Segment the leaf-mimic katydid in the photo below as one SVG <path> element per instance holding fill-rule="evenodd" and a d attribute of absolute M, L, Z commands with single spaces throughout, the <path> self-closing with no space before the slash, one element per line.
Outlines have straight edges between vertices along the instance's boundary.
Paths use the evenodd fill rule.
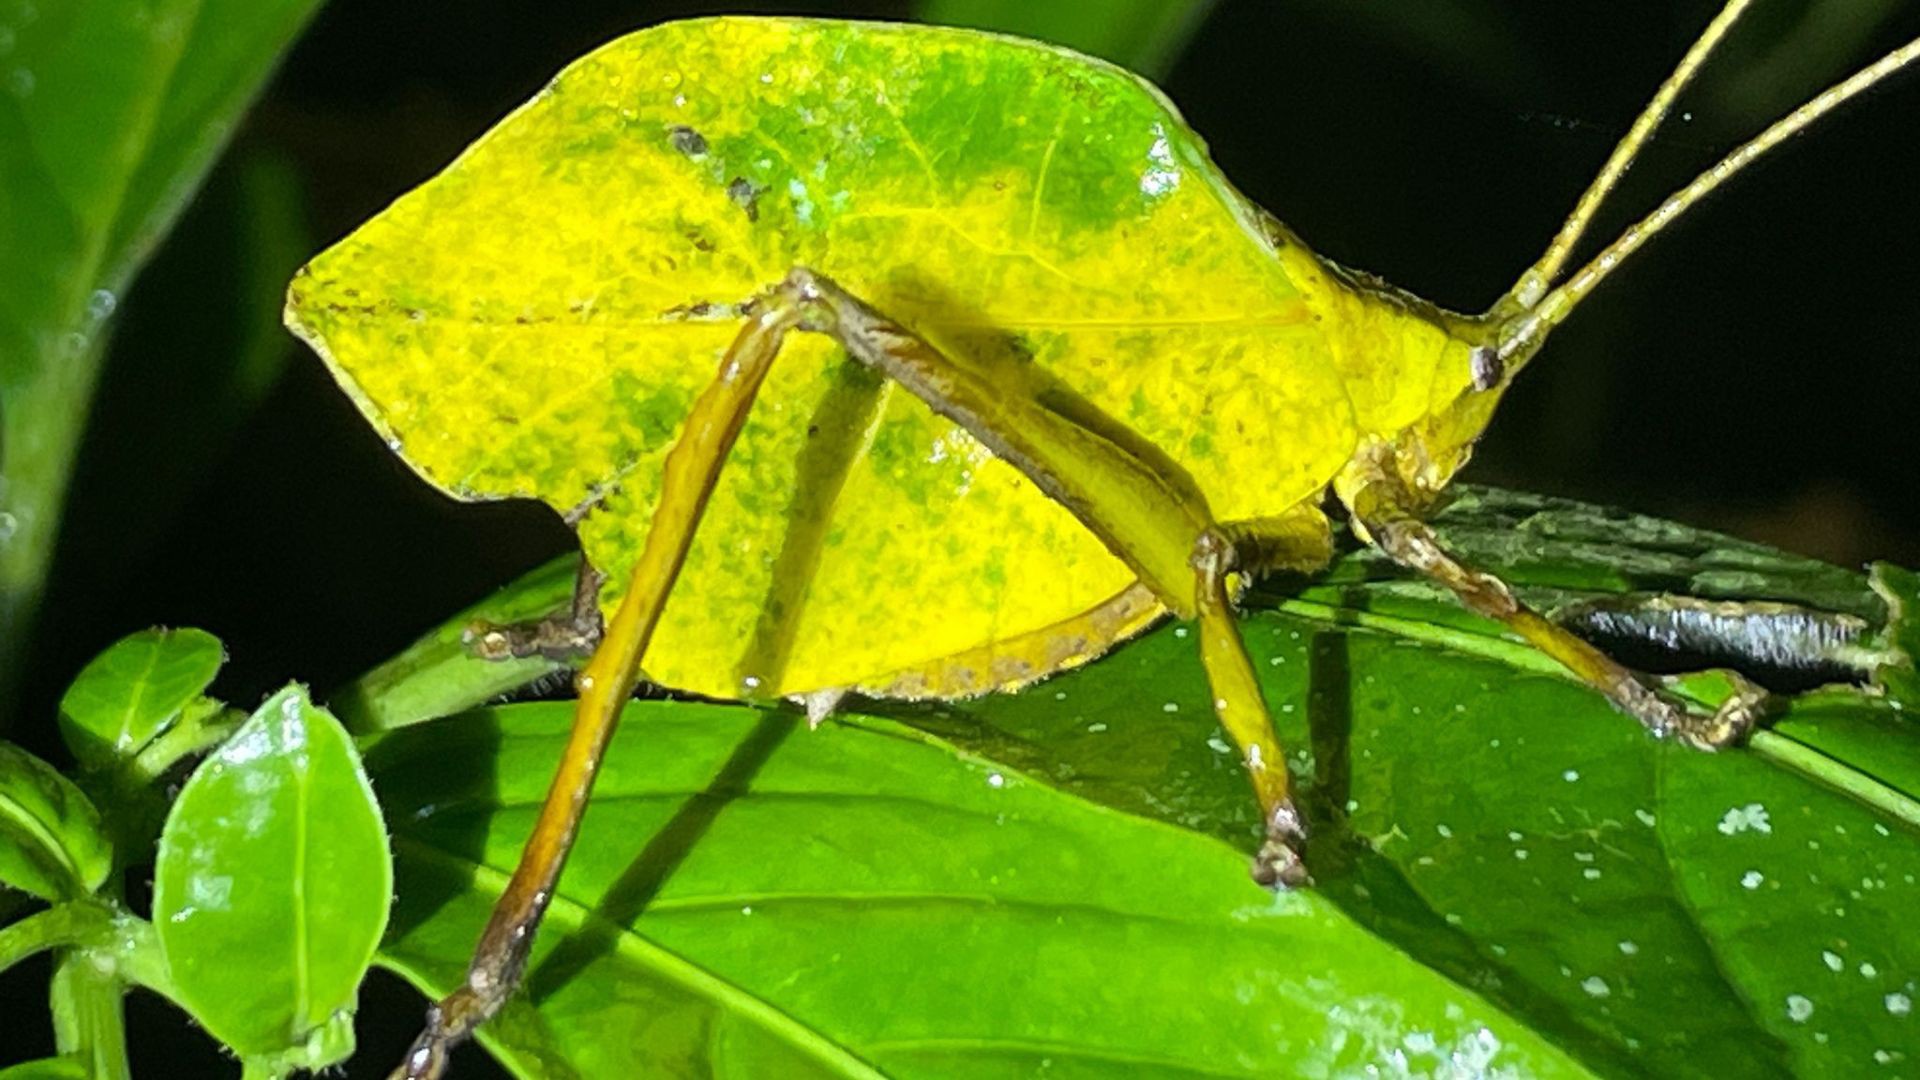
<path fill-rule="evenodd" d="M 1229 186 L 1167 101 L 1132 74 L 1049 45 L 957 30 L 786 19 L 710 19 L 668 24 L 617 40 L 577 62 L 441 174 L 314 260 L 291 285 L 287 318 L 416 472 L 456 498 L 536 497 L 573 516 L 585 551 L 582 623 L 608 619 L 580 676 L 576 728 L 531 839 L 458 991 L 437 1006 L 398 1076 L 426 1077 L 513 992 L 623 703 L 640 680 L 716 696 L 801 699 L 817 718 L 845 693 L 946 699 L 1018 687 L 1094 658 L 1161 617 L 1193 620 L 1220 722 L 1238 747 L 1268 827 L 1253 875 L 1273 887 L 1307 883 L 1306 831 L 1232 612 L 1237 591 L 1250 575 L 1325 565 L 1333 505 L 1359 537 L 1549 655 L 1652 731 L 1706 750 L 1736 744 L 1755 724 L 1764 695 L 1746 686 L 1706 716 L 1517 601 L 1502 580 L 1458 562 L 1423 522 L 1518 374 L 1593 289 L 1674 219 L 1771 148 L 1920 55 L 1915 41 L 1833 87 L 1731 153 L 1570 274 L 1570 259 L 1594 214 L 1687 83 L 1748 5 L 1731 0 L 1660 88 L 1540 259 L 1484 314 L 1458 315 L 1326 260 Z M 477 643 L 493 653 L 542 644 L 496 628 Z"/>

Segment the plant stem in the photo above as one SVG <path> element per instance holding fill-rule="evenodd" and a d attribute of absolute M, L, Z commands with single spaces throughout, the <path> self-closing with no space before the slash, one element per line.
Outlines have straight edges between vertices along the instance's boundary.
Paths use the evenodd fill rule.
<path fill-rule="evenodd" d="M 75 1056 L 84 1063 L 92 1080 L 130 1080 L 131 1072 L 127 1054 L 122 1003 L 125 987 L 110 956 L 91 950 L 69 950 L 56 965 L 50 993 L 58 1053 Z"/>

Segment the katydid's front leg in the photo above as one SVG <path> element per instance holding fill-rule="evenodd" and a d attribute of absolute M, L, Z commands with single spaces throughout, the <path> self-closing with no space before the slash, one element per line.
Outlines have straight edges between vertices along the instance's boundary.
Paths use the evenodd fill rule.
<path fill-rule="evenodd" d="M 480 659 L 505 660 L 538 656 L 561 663 L 573 663 L 589 656 L 597 649 L 605 628 L 597 599 L 606 576 L 582 556 L 569 608 L 532 622 L 500 624 L 477 620 L 463 631 L 463 641 Z"/>
<path fill-rule="evenodd" d="M 558 767 L 522 856 L 480 939 L 461 987 L 429 1009 L 426 1027 L 392 1075 L 393 1080 L 430 1080 L 443 1075 L 450 1051 L 499 1010 L 519 984 L 537 927 L 552 897 L 585 810 L 595 775 L 639 675 L 641 662 L 726 457 L 785 334 L 799 315 L 789 307 L 768 307 L 745 325 L 722 361 L 719 374 L 690 409 L 681 437 L 667 456 L 660 499 L 629 591 L 576 682 L 578 693 L 575 720 Z"/>
<path fill-rule="evenodd" d="M 520 862 L 488 922 L 461 987 L 429 1010 L 428 1024 L 393 1077 L 397 1080 L 425 1080 L 442 1075 L 449 1051 L 504 1005 L 522 975 L 535 931 L 555 888 L 584 812 L 595 773 L 637 679 L 647 647 L 720 471 L 787 332 L 797 329 L 830 335 L 855 359 L 890 377 L 973 435 L 1068 509 L 1131 567 L 1169 610 L 1201 623 L 1202 655 L 1221 722 L 1239 745 L 1268 824 L 1268 838 L 1255 863 L 1255 878 L 1268 885 L 1304 884 L 1302 819 L 1291 802 L 1285 762 L 1232 616 L 1227 577 L 1236 564 L 1233 544 L 1188 474 L 1123 427 L 1036 372 L 1021 386 L 972 370 L 813 272 L 797 269 L 752 305 L 751 317 L 723 358 L 718 376 L 696 402 L 666 463 L 661 495 L 627 593 L 579 680 L 573 732 Z"/>
<path fill-rule="evenodd" d="M 1739 744 L 1755 727 L 1771 701 L 1764 690 L 1735 675 L 1735 691 L 1712 715 L 1702 715 L 1655 691 L 1653 679 L 1631 670 L 1588 642 L 1521 603 L 1501 578 L 1463 565 L 1444 549 L 1435 533 L 1417 514 L 1418 504 L 1398 476 L 1383 448 L 1360 454 L 1335 485 L 1359 535 L 1402 566 L 1418 572 L 1455 593 L 1467 609 L 1501 623 L 1609 699 L 1619 709 L 1637 719 L 1654 735 L 1675 738 L 1696 749 L 1715 750 Z"/>

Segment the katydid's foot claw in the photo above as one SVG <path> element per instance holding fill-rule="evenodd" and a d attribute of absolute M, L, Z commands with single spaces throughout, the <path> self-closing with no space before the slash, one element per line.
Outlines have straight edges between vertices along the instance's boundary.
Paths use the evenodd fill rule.
<path fill-rule="evenodd" d="M 1303 859 L 1306 836 L 1304 820 L 1289 799 L 1276 807 L 1268 814 L 1267 837 L 1254 859 L 1252 875 L 1259 884 L 1278 890 L 1300 888 L 1312 883 Z"/>
<path fill-rule="evenodd" d="M 1675 739 L 1692 748 L 1710 752 L 1738 745 L 1751 734 L 1767 711 L 1772 700 L 1767 691 L 1737 674 L 1728 672 L 1733 688 L 1729 697 L 1711 714 L 1696 712 L 1685 701 L 1646 685 L 1638 679 L 1624 680 L 1608 693 L 1616 705 L 1637 719 L 1656 737 Z M 1658 682 L 1671 687 L 1677 680 L 1665 677 Z"/>
<path fill-rule="evenodd" d="M 1664 714 L 1657 717 L 1640 716 L 1642 720 L 1656 735 L 1675 738 L 1692 748 L 1710 752 L 1739 745 L 1754 731 L 1773 701 L 1767 691 L 1739 675 L 1728 673 L 1733 688 L 1730 694 L 1710 716 L 1691 711 L 1683 704 L 1663 695 L 1655 699 L 1664 709 Z M 1672 685 L 1676 680 L 1667 677 L 1662 683 Z"/>
<path fill-rule="evenodd" d="M 389 1080 L 436 1080 L 443 1076 L 452 1050 L 470 1034 L 472 1029 L 484 1018 L 482 1005 L 466 986 L 447 999 L 429 1007 L 426 1026 L 409 1049 L 401 1064 L 389 1076 Z"/>
<path fill-rule="evenodd" d="M 597 621 L 590 626 L 574 622 L 569 614 L 532 623 L 502 624 L 476 620 L 463 630 L 462 641 L 478 658 L 494 661 L 540 657 L 562 663 L 571 663 L 591 655 L 599 639 L 600 627 Z"/>
<path fill-rule="evenodd" d="M 501 624 L 478 620 L 463 629 L 462 642 L 479 658 L 492 661 L 541 657 L 561 664 L 573 664 L 591 655 L 597 647 L 604 632 L 604 622 L 597 603 L 605 575 L 583 560 L 569 608 L 535 621 Z"/>

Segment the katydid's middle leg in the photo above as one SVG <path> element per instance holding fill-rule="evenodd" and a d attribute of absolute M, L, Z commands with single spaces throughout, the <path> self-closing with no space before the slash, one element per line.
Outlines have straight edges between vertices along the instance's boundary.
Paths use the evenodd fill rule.
<path fill-rule="evenodd" d="M 852 357 L 892 378 L 940 414 L 957 423 L 1079 519 L 1177 616 L 1199 620 L 1202 657 L 1219 721 L 1238 747 L 1263 812 L 1268 837 L 1255 860 L 1253 874 L 1260 883 L 1291 888 L 1309 880 L 1301 855 L 1305 822 L 1292 802 L 1286 763 L 1232 612 L 1228 575 L 1237 567 L 1232 531 L 1218 523 L 1198 486 L 1177 463 L 1041 371 L 981 371 L 961 356 L 949 355 L 816 273 L 801 269 L 792 272 L 777 292 L 807 310 L 798 327 L 832 336 Z"/>

